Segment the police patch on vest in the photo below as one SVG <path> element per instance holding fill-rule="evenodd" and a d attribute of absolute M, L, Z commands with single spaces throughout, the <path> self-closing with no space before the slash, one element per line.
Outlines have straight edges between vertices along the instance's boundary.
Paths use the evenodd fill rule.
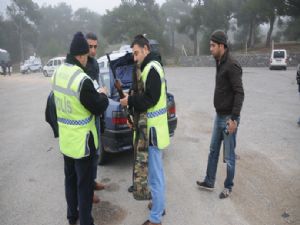
<path fill-rule="evenodd" d="M 59 97 L 55 96 L 55 101 L 56 109 L 65 113 L 71 114 L 73 110 L 72 109 L 72 105 L 70 101 L 66 98 L 66 96 L 63 97 L 63 99 Z"/>

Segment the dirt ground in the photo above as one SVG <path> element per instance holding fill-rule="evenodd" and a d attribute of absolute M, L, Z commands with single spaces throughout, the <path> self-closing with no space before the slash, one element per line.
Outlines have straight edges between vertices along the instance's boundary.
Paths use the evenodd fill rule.
<path fill-rule="evenodd" d="M 178 119 L 178 126 L 170 146 L 164 153 L 166 184 L 167 213 L 163 220 L 163 225 L 273 225 L 300 224 L 300 129 L 297 125 L 297 121 L 300 116 L 300 98 L 297 92 L 296 75 L 295 68 L 290 68 L 286 71 L 270 71 L 266 68 L 244 68 L 243 78 L 245 93 L 245 98 L 237 140 L 237 161 L 235 183 L 232 196 L 228 199 L 220 200 L 217 196 L 222 189 L 226 173 L 226 166 L 220 159 L 217 175 L 216 188 L 214 192 L 200 191 L 195 182 L 204 178 L 214 115 L 213 100 L 215 68 L 166 68 L 166 76 L 168 84 L 168 91 L 174 94 Z M 51 87 L 49 79 L 40 74 L 25 75 L 14 74 L 10 77 L 0 76 L 0 112 L 2 120 L 0 122 L 0 225 L 30 225 L 34 224 L 51 225 L 67 224 L 64 191 L 63 161 L 57 143 L 48 124 L 44 120 L 44 113 L 47 96 Z M 98 167 L 98 180 L 108 184 L 108 189 L 97 193 L 101 199 L 100 204 L 93 206 L 95 225 L 141 225 L 148 217 L 147 202 L 137 201 L 126 190 L 131 185 L 132 163 L 132 155 L 130 151 L 112 156 L 108 165 Z"/>

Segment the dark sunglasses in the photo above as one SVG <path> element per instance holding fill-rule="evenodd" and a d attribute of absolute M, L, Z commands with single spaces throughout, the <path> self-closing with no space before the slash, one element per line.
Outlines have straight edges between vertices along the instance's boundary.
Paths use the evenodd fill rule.
<path fill-rule="evenodd" d="M 97 49 L 97 45 L 89 45 L 90 50 L 92 48 L 93 48 Z"/>

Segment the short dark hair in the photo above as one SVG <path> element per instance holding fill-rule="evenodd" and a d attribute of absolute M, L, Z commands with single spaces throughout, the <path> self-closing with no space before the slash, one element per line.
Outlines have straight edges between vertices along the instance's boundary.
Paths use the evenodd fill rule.
<path fill-rule="evenodd" d="M 90 32 L 86 34 L 86 39 L 94 40 L 97 41 L 98 40 L 96 34 L 91 32 Z"/>
<path fill-rule="evenodd" d="M 147 46 L 148 50 L 150 50 L 150 45 L 148 39 L 146 38 L 141 34 L 135 36 L 133 41 L 131 45 L 131 49 L 134 45 L 137 45 L 142 48 L 145 46 Z"/>

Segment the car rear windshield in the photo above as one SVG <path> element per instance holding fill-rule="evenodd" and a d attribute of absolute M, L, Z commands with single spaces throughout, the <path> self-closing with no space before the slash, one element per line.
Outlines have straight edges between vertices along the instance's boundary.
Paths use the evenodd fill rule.
<path fill-rule="evenodd" d="M 275 58 L 285 58 L 285 52 L 283 51 L 274 51 L 273 56 Z"/>

